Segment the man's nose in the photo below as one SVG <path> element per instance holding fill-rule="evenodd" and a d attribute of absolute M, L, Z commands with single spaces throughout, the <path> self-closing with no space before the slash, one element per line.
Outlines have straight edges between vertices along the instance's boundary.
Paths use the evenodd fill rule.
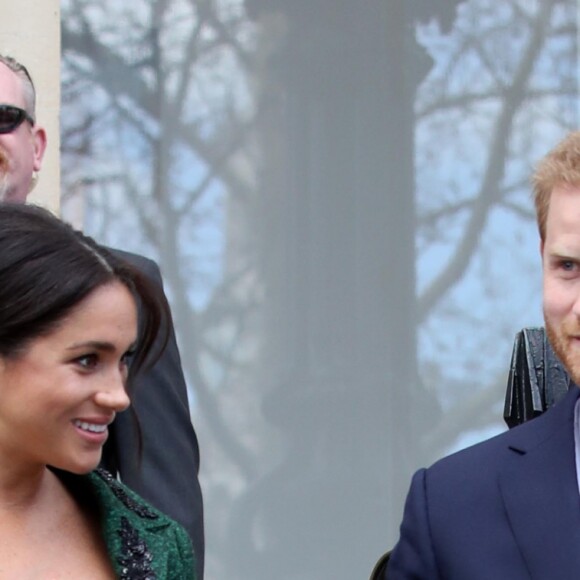
<path fill-rule="evenodd" d="M 572 308 L 572 312 L 577 319 L 578 320 L 580 320 L 580 287 L 573 299 Z"/>

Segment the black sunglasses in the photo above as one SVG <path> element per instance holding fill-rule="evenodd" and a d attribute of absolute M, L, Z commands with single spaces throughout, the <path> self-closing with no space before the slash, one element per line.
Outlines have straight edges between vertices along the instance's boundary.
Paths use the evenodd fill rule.
<path fill-rule="evenodd" d="M 13 132 L 15 130 L 26 120 L 33 126 L 35 122 L 34 119 L 24 110 L 18 107 L 11 105 L 0 105 L 0 134 L 5 134 Z"/>

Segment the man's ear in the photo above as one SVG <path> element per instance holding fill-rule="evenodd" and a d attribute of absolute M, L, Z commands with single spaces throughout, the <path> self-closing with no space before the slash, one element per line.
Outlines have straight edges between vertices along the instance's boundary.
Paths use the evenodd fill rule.
<path fill-rule="evenodd" d="M 46 149 L 47 141 L 46 132 L 44 128 L 35 126 L 33 129 L 33 135 L 32 135 L 34 151 L 34 160 L 33 171 L 40 171 L 42 164 L 43 157 Z"/>

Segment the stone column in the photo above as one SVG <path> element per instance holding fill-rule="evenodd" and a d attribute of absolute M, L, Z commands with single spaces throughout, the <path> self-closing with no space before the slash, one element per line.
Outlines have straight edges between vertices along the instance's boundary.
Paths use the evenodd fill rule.
<path fill-rule="evenodd" d="M 425 424 L 419 419 L 426 397 L 417 380 L 415 300 L 414 105 L 416 90 L 432 63 L 414 40 L 416 20 L 439 15 L 421 2 L 335 0 L 247 1 L 245 6 L 261 26 L 265 43 L 258 89 L 264 110 L 258 129 L 262 162 L 257 229 L 263 250 L 261 264 L 265 292 L 262 382 L 271 389 L 263 404 L 265 416 L 280 432 L 287 445 L 283 461 L 238 508 L 252 513 L 257 550 L 242 540 L 234 561 L 241 578 L 322 579 L 348 580 L 369 575 L 374 561 L 394 542 L 417 449 Z M 232 535 L 238 538 L 252 537 L 239 528 Z M 444 9 L 454 15 L 455 3 Z"/>

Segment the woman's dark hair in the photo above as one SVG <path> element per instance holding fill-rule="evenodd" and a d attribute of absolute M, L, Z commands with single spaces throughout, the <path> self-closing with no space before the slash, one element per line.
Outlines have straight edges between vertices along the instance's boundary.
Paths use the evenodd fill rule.
<path fill-rule="evenodd" d="M 169 310 L 164 294 L 139 271 L 98 244 L 91 238 L 76 230 L 40 207 L 27 205 L 0 204 L 0 356 L 13 357 L 22 352 L 30 341 L 49 333 L 85 298 L 96 289 L 114 282 L 120 282 L 128 288 L 139 305 L 139 333 L 134 356 L 129 370 L 129 382 L 144 363 L 152 364 L 165 347 L 167 336 L 158 337 L 159 331 L 166 332 Z"/>

